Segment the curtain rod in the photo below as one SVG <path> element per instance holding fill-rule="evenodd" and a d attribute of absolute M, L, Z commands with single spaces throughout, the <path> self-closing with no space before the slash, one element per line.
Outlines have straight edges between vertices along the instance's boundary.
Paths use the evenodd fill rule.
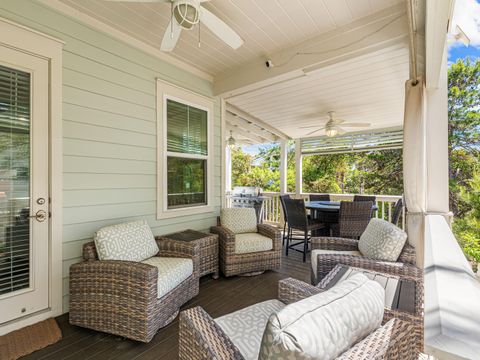
<path fill-rule="evenodd" d="M 410 75 L 413 85 L 416 85 L 418 83 L 417 76 L 418 76 L 417 71 L 417 32 L 415 15 L 414 4 L 414 0 L 406 0 L 407 4 L 407 14 L 409 29 L 409 44 L 410 66 Z"/>

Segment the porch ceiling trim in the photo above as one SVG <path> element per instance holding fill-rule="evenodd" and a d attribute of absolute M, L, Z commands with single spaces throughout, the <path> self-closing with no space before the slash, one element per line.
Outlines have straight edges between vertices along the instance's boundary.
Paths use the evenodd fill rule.
<path fill-rule="evenodd" d="M 362 152 L 376 150 L 399 149 L 403 147 L 403 129 L 387 129 L 373 132 L 366 132 L 352 133 L 345 135 L 334 137 L 328 137 L 324 136 L 320 137 L 301 139 L 301 151 L 302 155 L 312 155 L 333 154 L 355 152 Z"/>
<path fill-rule="evenodd" d="M 215 76 L 214 81 L 214 93 L 227 98 L 247 92 L 257 88 L 292 79 L 304 75 L 304 70 L 312 67 L 316 69 L 354 57 L 372 52 L 395 44 L 402 43 L 408 46 L 408 30 L 404 4 L 402 4 L 389 8 L 330 32 L 322 34 L 292 47 L 274 53 L 259 57 L 229 72 Z M 273 61 L 273 66 L 267 67 L 265 62 L 269 59 Z"/>
<path fill-rule="evenodd" d="M 227 111 L 226 114 L 226 120 L 228 124 L 236 126 L 241 129 L 257 135 L 266 140 L 264 141 L 274 142 L 278 140 L 278 137 L 272 133 L 244 119 L 239 117 L 234 114 Z"/>

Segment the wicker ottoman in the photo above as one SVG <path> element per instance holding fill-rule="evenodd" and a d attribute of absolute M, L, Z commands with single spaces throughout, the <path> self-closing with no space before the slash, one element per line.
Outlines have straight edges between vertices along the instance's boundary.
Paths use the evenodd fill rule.
<path fill-rule="evenodd" d="M 195 242 L 199 244 L 200 248 L 200 276 L 203 276 L 207 274 L 213 274 L 213 278 L 216 279 L 219 277 L 219 254 L 218 235 L 214 234 L 209 234 L 189 229 L 184 231 L 155 237 L 158 239 L 166 238 L 178 241 Z"/>

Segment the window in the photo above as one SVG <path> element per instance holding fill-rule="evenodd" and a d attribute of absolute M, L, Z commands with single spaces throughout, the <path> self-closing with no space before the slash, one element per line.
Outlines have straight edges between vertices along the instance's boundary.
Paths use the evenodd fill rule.
<path fill-rule="evenodd" d="M 212 165 L 211 118 L 213 111 L 213 104 L 212 100 L 163 82 L 159 80 L 157 84 L 157 94 L 159 141 L 158 196 L 157 217 L 161 218 L 192 214 L 210 210 Z"/>

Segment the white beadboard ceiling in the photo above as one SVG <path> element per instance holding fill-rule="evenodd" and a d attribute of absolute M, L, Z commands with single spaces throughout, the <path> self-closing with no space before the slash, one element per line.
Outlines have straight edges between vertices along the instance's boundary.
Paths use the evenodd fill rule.
<path fill-rule="evenodd" d="M 336 117 L 351 122 L 362 122 L 372 123 L 371 127 L 359 128 L 345 128 L 348 132 L 399 127 L 403 126 L 404 84 L 409 76 L 409 62 L 408 49 L 404 46 L 399 45 L 323 68 L 294 79 L 227 99 L 229 103 L 275 127 L 292 138 L 302 138 L 315 129 L 301 129 L 301 126 L 324 125 L 328 119 L 327 111 L 334 110 Z M 311 135 L 316 136 L 324 135 L 324 130 Z"/>
<path fill-rule="evenodd" d="M 201 33 L 201 48 L 198 47 L 198 30 L 183 31 L 178 44 L 171 55 L 196 67 L 205 72 L 215 76 L 237 67 L 259 56 L 284 49 L 310 38 L 346 25 L 354 21 L 400 3 L 403 0 L 212 0 L 203 4 L 231 26 L 245 40 L 245 44 L 238 50 L 232 50 L 203 26 Z M 170 5 L 163 3 L 116 3 L 100 0 L 60 0 L 65 4 L 156 48 L 160 47 L 162 37 L 170 19 Z"/>

